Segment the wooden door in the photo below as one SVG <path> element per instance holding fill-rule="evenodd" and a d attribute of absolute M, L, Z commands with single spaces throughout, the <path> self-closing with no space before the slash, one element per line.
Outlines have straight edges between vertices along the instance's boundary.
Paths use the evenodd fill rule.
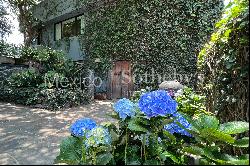
<path fill-rule="evenodd" d="M 111 79 L 112 79 L 112 85 L 111 98 L 114 99 L 125 98 L 129 98 L 131 95 L 133 82 L 132 84 L 132 80 L 131 65 L 130 61 L 117 61 L 115 62 L 114 63 Z"/>

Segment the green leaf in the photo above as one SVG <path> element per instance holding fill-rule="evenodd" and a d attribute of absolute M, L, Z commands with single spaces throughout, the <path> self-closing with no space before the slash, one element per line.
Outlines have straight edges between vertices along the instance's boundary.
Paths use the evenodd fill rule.
<path fill-rule="evenodd" d="M 219 125 L 219 120 L 214 116 L 207 115 L 203 114 L 202 114 L 198 117 L 199 118 L 194 120 L 195 128 L 200 129 L 206 128 L 210 128 L 217 129 Z"/>
<path fill-rule="evenodd" d="M 203 149 L 196 146 L 191 146 L 193 147 L 185 147 L 181 150 L 184 152 L 185 152 L 195 155 L 200 156 L 204 154 L 204 150 Z"/>
<path fill-rule="evenodd" d="M 230 134 L 236 134 L 244 132 L 249 130 L 249 124 L 248 122 L 238 121 L 233 121 L 235 122 L 230 122 L 222 124 L 219 126 L 219 130 L 225 133 Z"/>
<path fill-rule="evenodd" d="M 207 129 L 209 128 L 200 130 L 200 136 L 206 139 L 214 142 L 217 141 L 221 141 L 229 143 L 234 143 L 235 141 L 236 140 L 232 137 L 231 136 L 231 135 L 223 133 L 223 132 L 213 129 Z"/>
<path fill-rule="evenodd" d="M 136 122 L 135 120 L 130 120 L 128 123 L 128 128 L 132 131 L 138 131 L 143 132 L 147 132 L 148 130 L 137 123 Z"/>
<path fill-rule="evenodd" d="M 164 161 L 165 158 L 169 158 L 175 162 L 175 163 L 179 164 L 180 162 L 177 157 L 167 151 L 164 151 L 161 155 L 161 157 Z"/>
<path fill-rule="evenodd" d="M 111 138 L 112 136 L 112 141 L 114 142 L 119 140 L 119 135 L 115 132 L 114 131 L 112 128 L 110 131 Z"/>
<path fill-rule="evenodd" d="M 169 132 L 165 130 L 163 130 L 163 134 L 168 137 L 171 141 L 171 143 L 175 144 L 176 143 L 176 139 L 174 135 Z"/>
<path fill-rule="evenodd" d="M 114 119 L 120 120 L 120 118 L 118 114 L 113 112 L 111 113 L 107 113 L 106 115 L 113 118 Z"/>
<path fill-rule="evenodd" d="M 175 120 L 173 119 L 166 119 L 162 121 L 162 125 L 165 126 L 165 125 L 173 122 Z"/>
<path fill-rule="evenodd" d="M 247 147 L 245 148 L 249 147 L 249 137 L 244 137 L 244 138 L 236 140 L 232 145 L 238 147 Z"/>
<path fill-rule="evenodd" d="M 82 143 L 81 139 L 76 137 L 71 136 L 65 139 L 64 139 L 60 145 L 60 153 L 56 158 L 54 162 L 57 163 L 77 164 L 80 162 L 81 158 L 81 147 Z"/>
<path fill-rule="evenodd" d="M 249 165 L 249 155 L 245 155 L 238 157 L 233 156 L 226 154 L 222 154 L 220 157 L 221 160 L 225 160 L 223 161 L 228 164 L 239 165 Z"/>
<path fill-rule="evenodd" d="M 105 165 L 109 163 L 113 157 L 114 156 L 110 153 L 103 153 L 105 154 L 100 154 L 96 156 L 96 161 L 97 165 Z"/>

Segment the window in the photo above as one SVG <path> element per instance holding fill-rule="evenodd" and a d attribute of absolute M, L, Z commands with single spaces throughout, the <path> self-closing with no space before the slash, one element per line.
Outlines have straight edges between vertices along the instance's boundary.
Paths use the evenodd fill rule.
<path fill-rule="evenodd" d="M 55 40 L 60 40 L 61 38 L 61 23 L 59 23 L 55 25 Z"/>
<path fill-rule="evenodd" d="M 59 40 L 65 37 L 69 37 L 76 36 L 82 34 L 83 34 L 84 26 L 84 19 L 83 15 L 76 17 L 60 22 L 56 24 L 55 25 L 55 40 Z"/>
<path fill-rule="evenodd" d="M 84 19 L 83 15 L 80 16 L 79 17 L 78 15 L 77 20 L 79 20 L 79 24 L 81 25 L 77 26 L 81 28 L 77 31 L 81 33 L 79 34 L 83 34 L 85 25 L 84 20 Z"/>

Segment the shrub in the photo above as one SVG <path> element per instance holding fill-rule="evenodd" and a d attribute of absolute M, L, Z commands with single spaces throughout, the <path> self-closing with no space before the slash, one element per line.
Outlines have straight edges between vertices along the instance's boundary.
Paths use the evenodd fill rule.
<path fill-rule="evenodd" d="M 83 134 L 77 135 L 73 132 L 71 136 L 63 140 L 60 146 L 60 154 L 55 158 L 55 163 L 79 164 L 110 165 L 148 165 L 152 164 L 157 165 L 184 164 L 189 164 L 190 155 L 193 154 L 197 156 L 200 164 L 247 164 L 249 161 L 248 155 L 238 156 L 230 156 L 220 149 L 221 145 L 231 146 L 235 146 L 243 148 L 247 148 L 249 138 L 236 139 L 232 136 L 237 133 L 241 133 L 248 130 L 249 124 L 245 122 L 232 122 L 221 124 L 217 118 L 213 116 L 204 114 L 203 113 L 193 116 L 188 115 L 178 112 L 176 107 L 172 107 L 174 100 L 166 92 L 158 91 L 152 91 L 141 96 L 140 101 L 142 105 L 138 108 L 138 103 L 133 103 L 127 99 L 122 99 L 113 105 L 114 111 L 110 116 L 118 120 L 118 126 L 110 123 L 104 123 L 100 125 L 93 126 L 87 129 L 85 122 L 78 125 L 73 124 L 71 128 L 75 128 Z M 155 116 L 148 116 L 147 112 L 156 112 Z M 155 105 L 155 100 L 158 100 L 158 105 Z M 129 109 L 123 109 L 127 104 Z M 168 110 L 170 106 L 172 111 Z M 137 105 L 137 107 L 131 106 L 132 105 Z M 173 101 L 169 102 L 170 98 Z M 143 112 L 141 109 L 145 109 Z M 84 121 L 90 121 L 89 119 Z"/>
<path fill-rule="evenodd" d="M 19 53 L 20 51 L 18 47 L 12 44 L 5 43 L 3 40 L 0 40 L 0 56 L 8 57 L 12 58 L 16 58 L 20 57 L 20 53 Z"/>
<path fill-rule="evenodd" d="M 4 80 L 4 82 L 1 87 L 1 93 L 4 93 L 0 98 L 0 100 L 5 101 L 9 101 L 21 104 L 28 105 L 39 105 L 40 107 L 55 110 L 68 107 L 76 106 L 82 104 L 88 103 L 90 98 L 88 94 L 87 90 L 84 86 L 80 86 L 73 81 L 74 77 L 79 77 L 79 72 L 77 72 L 80 68 L 81 70 L 80 76 L 86 76 L 85 72 L 87 68 L 74 64 L 70 59 L 66 59 L 64 54 L 62 52 L 53 50 L 49 48 L 37 48 L 25 47 L 21 49 L 22 61 L 29 61 L 33 63 L 33 67 L 19 72 L 14 73 Z M 67 86 L 64 86 L 59 83 L 64 80 L 62 79 L 68 80 Z"/>
<path fill-rule="evenodd" d="M 204 74 L 204 81 L 199 85 L 206 98 L 206 104 L 208 111 L 217 113 L 221 120 L 225 122 L 236 119 L 241 120 L 250 120 L 246 115 L 249 108 L 249 77 L 248 73 L 249 65 L 249 24 L 249 1 L 245 0 L 234 0 L 228 4 L 228 5 L 224 10 L 224 17 L 220 21 L 215 24 L 216 28 L 215 32 L 212 35 L 210 40 L 200 52 L 198 59 L 198 63 L 201 74 Z"/>
<path fill-rule="evenodd" d="M 245 0 L 235 0 L 230 2 L 224 10 L 224 14 L 220 21 L 215 24 L 216 29 L 212 35 L 210 40 L 203 48 L 200 52 L 198 58 L 198 65 L 200 74 L 204 75 L 203 82 L 200 83 L 200 88 L 202 92 L 206 97 L 206 105 L 207 111 L 214 112 L 222 122 L 226 122 L 234 120 L 242 120 L 249 121 L 249 69 L 249 1 Z M 228 150 L 232 154 L 240 154 L 244 153 L 233 148 Z M 247 136 L 250 133 L 242 133 Z"/>
<path fill-rule="evenodd" d="M 176 98 L 176 100 L 178 104 L 178 111 L 182 112 L 186 114 L 188 114 L 192 116 L 196 114 L 204 113 L 209 114 L 209 112 L 206 112 L 205 101 L 205 96 L 200 95 L 194 92 L 191 88 L 185 87 L 184 88 L 181 94 L 179 94 Z"/>
<path fill-rule="evenodd" d="M 66 88 L 68 89 L 54 88 L 52 89 L 43 89 L 36 94 L 37 98 L 38 97 L 42 104 L 44 108 L 55 110 L 81 105 L 79 104 L 86 104 L 90 101 L 90 97 L 88 95 L 86 91 L 79 88 L 74 89 Z"/>
<path fill-rule="evenodd" d="M 13 102 L 17 104 L 30 105 L 34 105 L 38 103 L 38 101 L 36 97 L 36 94 L 41 90 L 36 87 L 13 87 L 3 86 L 5 87 L 1 87 L 0 92 L 1 90 L 0 100 L 2 101 L 9 102 Z"/>
<path fill-rule="evenodd" d="M 13 73 L 7 80 L 7 82 L 8 86 L 13 87 L 38 87 L 39 83 L 40 85 L 42 81 L 43 83 L 43 79 L 41 75 L 36 69 L 32 68 L 30 69 L 25 70 L 15 73 Z"/>

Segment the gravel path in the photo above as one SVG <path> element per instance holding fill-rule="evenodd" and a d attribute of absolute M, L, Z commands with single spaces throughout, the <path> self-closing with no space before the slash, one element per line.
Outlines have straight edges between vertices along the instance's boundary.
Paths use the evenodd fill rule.
<path fill-rule="evenodd" d="M 44 165 L 49 164 L 53 164 L 53 161 L 59 152 L 59 145 L 61 140 L 69 135 L 69 127 L 76 119 L 86 117 L 93 118 L 98 123 L 107 121 L 116 122 L 105 114 L 112 111 L 111 106 L 112 101 L 95 101 L 92 103 L 87 105 L 55 112 L 39 109 L 34 109 L 27 107 L 15 105 L 7 103 L 0 103 L 0 165 L 5 165 L 9 164 L 14 165 L 25 165 L 40 164 Z"/>

